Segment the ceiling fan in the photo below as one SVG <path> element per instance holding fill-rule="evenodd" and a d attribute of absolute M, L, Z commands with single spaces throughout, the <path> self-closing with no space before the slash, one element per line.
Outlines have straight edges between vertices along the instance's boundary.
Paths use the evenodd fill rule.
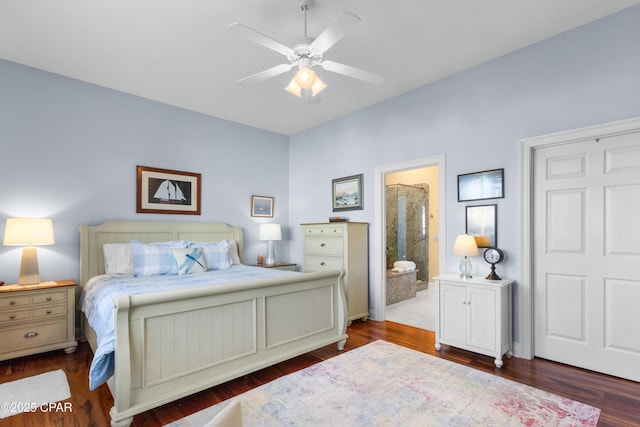
<path fill-rule="evenodd" d="M 309 0 L 300 2 L 304 15 L 305 35 L 302 41 L 290 47 L 240 23 L 230 24 L 227 29 L 265 47 L 281 54 L 287 58 L 289 62 L 272 67 L 241 79 L 236 82 L 242 84 L 255 84 L 289 71 L 295 67 L 299 69 L 285 90 L 297 96 L 307 95 L 315 96 L 323 90 L 326 86 L 311 68 L 318 65 L 325 70 L 377 85 L 381 85 L 384 81 L 384 77 L 371 72 L 347 65 L 324 59 L 324 54 L 349 31 L 356 27 L 361 20 L 357 15 L 347 12 L 341 13 L 318 37 L 314 39 L 307 36 L 307 12 L 310 2 Z"/>

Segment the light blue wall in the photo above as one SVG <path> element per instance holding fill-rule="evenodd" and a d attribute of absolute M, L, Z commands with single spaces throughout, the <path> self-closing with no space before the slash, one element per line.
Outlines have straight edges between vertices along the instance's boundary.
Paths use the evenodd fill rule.
<path fill-rule="evenodd" d="M 351 220 L 374 223 L 373 171 L 377 167 L 442 154 L 446 155 L 447 254 L 456 235 L 464 231 L 464 203 L 456 202 L 456 175 L 493 168 L 505 168 L 505 198 L 498 200 L 498 241 L 509 257 L 501 269 L 505 276 L 520 280 L 520 139 L 640 115 L 640 7 L 635 7 L 461 73 L 344 118 L 289 138 L 209 117 L 17 65 L 0 60 L 0 181 L 3 187 L 0 199 L 0 226 L 3 230 L 6 216 L 45 216 L 53 218 L 57 245 L 39 248 L 42 279 L 78 278 L 78 224 L 96 224 L 108 219 L 169 220 L 219 220 L 244 227 L 247 262 L 252 262 L 265 245 L 257 241 L 257 222 L 248 215 L 251 194 L 275 196 L 275 221 L 284 224 L 284 241 L 278 243 L 279 256 L 301 264 L 300 223 L 326 220 L 331 213 L 331 179 L 364 173 L 364 210 L 347 213 Z M 135 214 L 135 168 L 136 164 L 203 173 L 202 216 Z M 13 283 L 17 278 L 21 249 L 0 246 L 0 280 Z M 447 270 L 456 270 L 457 257 L 447 256 Z M 230 156 L 243 163 L 229 162 Z"/>
<path fill-rule="evenodd" d="M 299 223 L 325 221 L 331 214 L 331 179 L 364 173 L 364 210 L 343 212 L 350 220 L 370 222 L 370 243 L 379 224 L 374 224 L 374 169 L 379 167 L 442 154 L 446 155 L 446 242 L 441 242 L 449 253 L 456 235 L 464 233 L 465 206 L 484 203 L 457 203 L 456 179 L 458 174 L 497 168 L 505 168 L 505 198 L 485 202 L 498 204 L 498 243 L 509 258 L 499 268 L 504 277 L 520 280 L 520 218 L 521 154 L 520 139 L 612 121 L 640 116 L 640 7 L 635 7 L 473 68 L 357 113 L 292 137 L 290 156 L 290 220 L 294 238 L 290 254 L 291 261 L 303 262 Z M 457 272 L 458 258 L 448 254 L 446 263 L 448 271 Z M 489 266 L 476 257 L 476 271 L 486 274 Z M 373 250 L 372 246 L 369 252 L 371 278 L 373 278 Z M 371 282 L 370 289 L 380 285 Z"/>
<path fill-rule="evenodd" d="M 251 194 L 275 196 L 275 221 L 286 224 L 288 220 L 288 137 L 255 129 L 76 81 L 0 60 L 0 225 L 3 234 L 6 217 L 25 216 L 49 217 L 53 219 L 56 245 L 38 247 L 41 280 L 79 278 L 79 224 L 100 224 L 107 219 L 126 220 L 220 221 L 243 227 L 246 259 L 252 262 L 264 245 L 257 241 L 257 222 L 249 216 Z M 140 165 L 202 173 L 202 212 L 201 216 L 136 214 L 136 165 Z M 14 284 L 18 278 L 21 248 L 0 245 L 0 280 Z"/>

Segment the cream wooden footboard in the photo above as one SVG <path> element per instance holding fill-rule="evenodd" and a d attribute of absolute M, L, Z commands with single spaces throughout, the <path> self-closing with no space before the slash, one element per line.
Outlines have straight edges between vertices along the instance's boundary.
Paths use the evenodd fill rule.
<path fill-rule="evenodd" d="M 172 292 L 119 297 L 114 302 L 116 329 L 115 374 L 108 382 L 114 398 L 114 406 L 111 410 L 112 426 L 129 426 L 134 415 L 243 375 L 332 343 L 338 343 L 338 348 L 343 350 L 346 339 L 346 303 L 342 281 L 343 271 L 334 271 L 302 274 Z M 241 248 L 241 230 L 218 223 L 184 223 L 111 222 L 95 227 L 81 226 L 81 282 L 83 286 L 90 276 L 82 271 L 93 270 L 91 275 L 100 274 L 100 267 L 92 264 L 100 263 L 102 243 L 127 242 L 134 238 L 145 241 L 179 240 L 208 240 L 235 239 Z M 189 234 L 158 235 L 154 230 L 172 232 L 186 228 Z M 86 335 L 95 350 L 95 334 L 85 326 Z M 193 230 L 193 224 L 205 231 L 206 237 Z"/>

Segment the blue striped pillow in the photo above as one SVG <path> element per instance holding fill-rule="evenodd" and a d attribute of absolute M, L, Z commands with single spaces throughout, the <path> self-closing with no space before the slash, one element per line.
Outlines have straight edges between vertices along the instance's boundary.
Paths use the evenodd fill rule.
<path fill-rule="evenodd" d="M 218 270 L 230 268 L 232 264 L 229 254 L 229 247 L 230 249 L 229 241 L 225 240 L 218 242 L 197 242 L 199 243 L 191 242 L 188 247 L 201 247 L 203 252 L 207 267 L 210 270 Z"/>
<path fill-rule="evenodd" d="M 131 246 L 133 258 L 134 274 L 138 276 L 165 275 L 174 275 L 178 274 L 178 266 L 171 250 L 173 248 L 186 248 L 186 243 L 181 241 L 173 242 L 164 242 L 145 244 L 136 240 L 131 240 Z"/>

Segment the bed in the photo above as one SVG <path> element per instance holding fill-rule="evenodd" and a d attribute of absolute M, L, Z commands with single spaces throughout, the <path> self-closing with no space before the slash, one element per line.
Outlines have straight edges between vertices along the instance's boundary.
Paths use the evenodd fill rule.
<path fill-rule="evenodd" d="M 134 415 L 246 374 L 332 343 L 342 350 L 346 341 L 347 314 L 341 270 L 312 273 L 285 272 L 271 277 L 153 292 L 148 294 L 118 295 L 111 301 L 114 331 L 112 359 L 114 374 L 106 381 L 115 400 L 110 412 L 112 427 L 129 426 Z M 238 254 L 242 255 L 242 232 L 240 228 L 213 222 L 175 222 L 109 221 L 100 225 L 80 227 L 81 244 L 80 283 L 83 288 L 89 283 L 106 278 L 103 248 L 110 244 L 138 242 L 230 242 L 235 244 Z M 81 328 L 95 355 L 98 350 L 98 334 L 83 314 Z M 241 269 L 274 270 L 234 265 L 228 270 Z"/>

